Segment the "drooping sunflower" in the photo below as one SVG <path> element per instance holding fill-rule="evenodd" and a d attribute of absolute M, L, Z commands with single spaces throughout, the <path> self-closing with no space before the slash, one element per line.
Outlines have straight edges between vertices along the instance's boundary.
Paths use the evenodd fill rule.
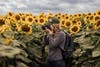
<path fill-rule="evenodd" d="M 64 24 L 66 28 L 70 28 L 71 24 L 72 26 L 72 21 L 70 20 L 66 20 L 65 24 Z"/>
<path fill-rule="evenodd" d="M 95 26 L 91 24 L 89 24 L 86 28 L 87 31 L 94 30 L 95 28 Z"/>
<path fill-rule="evenodd" d="M 78 25 L 74 25 L 70 27 L 70 31 L 72 34 L 80 32 L 80 27 Z"/>
<path fill-rule="evenodd" d="M 25 22 L 31 25 L 32 25 L 34 21 L 33 16 L 28 16 L 25 18 Z"/>
<path fill-rule="evenodd" d="M 27 24 L 22 24 L 24 25 L 21 25 L 19 29 L 20 29 L 20 31 L 26 34 L 32 34 L 32 27 L 31 26 Z"/>

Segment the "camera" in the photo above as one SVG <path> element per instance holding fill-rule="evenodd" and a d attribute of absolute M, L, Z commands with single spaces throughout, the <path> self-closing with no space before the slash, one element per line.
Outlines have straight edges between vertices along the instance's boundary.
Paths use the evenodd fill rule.
<path fill-rule="evenodd" d="M 51 31 L 51 29 L 50 25 L 45 25 L 41 27 L 43 28 L 41 29 L 45 30 L 45 28 L 50 29 Z"/>

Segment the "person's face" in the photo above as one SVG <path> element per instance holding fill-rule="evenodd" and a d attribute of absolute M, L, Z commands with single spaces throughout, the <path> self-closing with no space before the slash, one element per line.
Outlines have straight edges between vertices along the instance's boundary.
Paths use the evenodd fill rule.
<path fill-rule="evenodd" d="M 54 24 L 52 25 L 54 30 L 56 31 L 59 30 L 59 24 Z"/>

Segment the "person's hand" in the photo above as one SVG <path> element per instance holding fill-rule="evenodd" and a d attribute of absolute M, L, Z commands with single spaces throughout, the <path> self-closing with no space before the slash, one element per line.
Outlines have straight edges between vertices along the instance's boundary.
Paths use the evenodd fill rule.
<path fill-rule="evenodd" d="M 48 33 L 49 34 L 53 34 L 53 31 L 47 28 L 45 28 Z"/>

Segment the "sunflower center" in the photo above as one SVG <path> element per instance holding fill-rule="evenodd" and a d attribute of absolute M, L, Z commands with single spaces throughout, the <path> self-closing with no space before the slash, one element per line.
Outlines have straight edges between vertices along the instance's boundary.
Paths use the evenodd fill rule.
<path fill-rule="evenodd" d="M 30 30 L 30 27 L 27 26 L 29 25 L 23 25 L 22 27 L 22 31 L 27 32 L 31 31 Z"/>
<path fill-rule="evenodd" d="M 12 16 L 12 13 L 9 13 L 9 16 Z"/>
<path fill-rule="evenodd" d="M 5 21 L 4 20 L 0 20 L 0 26 L 4 25 L 5 23 Z"/>
<path fill-rule="evenodd" d="M 40 22 L 43 23 L 45 21 L 42 19 L 40 19 Z"/>
<path fill-rule="evenodd" d="M 23 16 L 22 20 L 25 21 L 25 18 Z"/>
<path fill-rule="evenodd" d="M 35 22 L 38 22 L 37 18 L 36 20 L 35 18 Z"/>
<path fill-rule="evenodd" d="M 57 18 L 60 19 L 60 17 Z"/>
<path fill-rule="evenodd" d="M 65 22 L 63 20 L 62 22 L 63 26 Z"/>
<path fill-rule="evenodd" d="M 100 15 L 100 12 L 98 12 L 98 15 Z"/>
<path fill-rule="evenodd" d="M 72 29 L 72 31 L 76 32 L 78 29 L 78 27 L 74 26 Z"/>
<path fill-rule="evenodd" d="M 90 29 L 92 29 L 94 27 L 90 25 L 89 28 Z"/>
<path fill-rule="evenodd" d="M 71 22 L 74 24 L 78 23 L 74 20 L 74 21 Z"/>
<path fill-rule="evenodd" d="M 100 19 L 100 17 L 96 16 L 95 19 L 96 20 Z"/>
<path fill-rule="evenodd" d="M 18 15 L 15 16 L 16 20 L 20 20 L 20 16 Z"/>
<path fill-rule="evenodd" d="M 68 17 L 65 18 L 68 19 Z"/>
<path fill-rule="evenodd" d="M 28 22 L 32 22 L 32 18 L 27 19 L 30 21 Z"/>
<path fill-rule="evenodd" d="M 66 26 L 70 26 L 71 25 L 70 22 L 66 22 Z"/>
<path fill-rule="evenodd" d="M 97 27 L 99 27 L 100 25 L 100 21 L 97 22 Z"/>
<path fill-rule="evenodd" d="M 88 13 L 88 15 L 91 15 L 91 13 Z"/>

